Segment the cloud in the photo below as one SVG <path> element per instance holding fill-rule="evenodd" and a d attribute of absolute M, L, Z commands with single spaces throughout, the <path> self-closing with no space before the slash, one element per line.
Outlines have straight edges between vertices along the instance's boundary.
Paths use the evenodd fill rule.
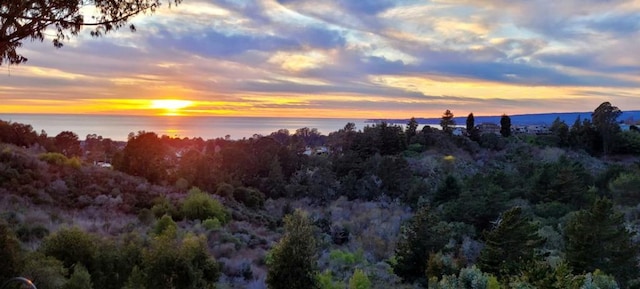
<path fill-rule="evenodd" d="M 326 1 L 294 0 L 192 0 L 172 9 L 162 9 L 154 15 L 137 17 L 134 21 L 139 30 L 134 33 L 123 30 L 95 39 L 84 34 L 73 39 L 62 49 L 53 49 L 50 43 L 26 43 L 24 51 L 30 60 L 26 65 L 13 68 L 13 77 L 0 76 L 0 98 L 18 100 L 28 95 L 35 99 L 107 99 L 122 98 L 149 99 L 166 97 L 187 98 L 202 102 L 202 106 L 193 110 L 243 114 L 270 113 L 288 107 L 292 113 L 300 113 L 306 108 L 321 116 L 339 108 L 396 113 L 419 111 L 418 107 L 443 108 L 447 106 L 463 109 L 468 106 L 503 110 L 548 108 L 547 102 L 570 110 L 602 101 L 603 94 L 619 106 L 639 104 L 640 64 L 636 51 L 640 50 L 640 5 L 635 1 L 568 0 L 564 1 L 489 0 L 375 1 L 330 0 Z M 532 96 L 532 91 L 544 95 Z"/>

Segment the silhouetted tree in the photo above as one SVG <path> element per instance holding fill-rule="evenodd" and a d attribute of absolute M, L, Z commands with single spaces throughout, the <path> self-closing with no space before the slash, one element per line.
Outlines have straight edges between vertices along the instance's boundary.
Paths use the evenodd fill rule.
<path fill-rule="evenodd" d="M 130 134 L 129 139 L 122 153 L 122 157 L 120 161 L 114 163 L 115 168 L 132 175 L 144 177 L 151 182 L 158 182 L 167 178 L 167 147 L 161 141 L 155 133 L 141 131 L 136 135 Z"/>
<path fill-rule="evenodd" d="M 511 134 L 511 120 L 509 116 L 505 114 L 503 114 L 500 121 L 501 127 L 500 132 L 503 137 L 509 137 Z"/>
<path fill-rule="evenodd" d="M 614 141 L 615 136 L 621 130 L 617 122 L 617 118 L 623 113 L 616 106 L 612 106 L 609 102 L 604 102 L 593 111 L 592 116 L 592 120 L 593 124 L 596 129 L 600 134 L 602 138 L 602 145 L 603 153 L 607 154 L 611 152 L 611 145 Z"/>
<path fill-rule="evenodd" d="M 412 117 L 407 124 L 406 134 L 407 138 L 407 144 L 409 144 L 411 143 L 411 139 L 415 136 L 417 131 L 418 123 L 415 118 L 416 117 Z"/>
<path fill-rule="evenodd" d="M 70 131 L 64 131 L 55 136 L 54 143 L 57 151 L 63 154 L 68 157 L 81 156 L 82 152 L 78 135 Z"/>
<path fill-rule="evenodd" d="M 467 118 L 466 121 L 466 128 L 469 133 L 473 130 L 475 129 L 475 121 L 473 113 L 470 113 Z"/>
<path fill-rule="evenodd" d="M 19 64 L 28 60 L 15 50 L 22 46 L 22 42 L 26 39 L 43 41 L 47 31 L 56 32 L 52 44 L 58 48 L 63 46 L 63 42 L 73 36 L 77 35 L 85 25 L 91 28 L 91 36 L 99 36 L 122 27 L 133 17 L 141 13 L 154 12 L 162 2 L 177 4 L 182 0 L 120 0 L 116 1 L 82 0 L 2 0 L 0 4 L 0 31 L 0 65 L 4 62 L 11 64 Z M 87 22 L 86 7 L 91 7 L 94 14 L 91 22 Z M 136 30 L 132 24 L 129 29 Z"/>
<path fill-rule="evenodd" d="M 456 125 L 453 114 L 450 110 L 446 110 L 442 116 L 440 123 L 441 126 L 443 131 L 448 134 L 451 134 L 455 125 Z"/>

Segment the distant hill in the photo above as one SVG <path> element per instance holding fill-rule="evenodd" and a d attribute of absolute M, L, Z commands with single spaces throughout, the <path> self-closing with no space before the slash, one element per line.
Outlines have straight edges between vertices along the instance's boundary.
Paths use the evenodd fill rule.
<path fill-rule="evenodd" d="M 532 114 L 510 115 L 512 125 L 546 124 L 550 124 L 558 117 L 569 125 L 572 125 L 579 116 L 582 119 L 591 119 L 591 112 L 573 112 L 569 113 L 552 113 Z M 492 123 L 499 124 L 501 116 L 475 116 L 475 124 L 488 123 Z M 624 111 L 622 115 L 617 119 L 621 122 L 630 119 L 638 121 L 640 120 L 640 111 Z M 373 123 L 384 122 L 396 124 L 404 124 L 408 123 L 409 119 L 371 119 L 366 121 Z M 419 124 L 439 125 L 441 118 L 415 118 Z M 465 125 L 467 116 L 454 117 L 456 124 L 461 125 Z"/>

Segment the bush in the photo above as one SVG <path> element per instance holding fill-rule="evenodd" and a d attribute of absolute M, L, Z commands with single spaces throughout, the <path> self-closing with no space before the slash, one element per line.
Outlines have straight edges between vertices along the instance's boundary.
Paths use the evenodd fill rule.
<path fill-rule="evenodd" d="M 216 195 L 218 195 L 227 199 L 231 199 L 233 197 L 234 187 L 231 185 L 227 183 L 223 183 L 219 185 L 216 191 Z"/>
<path fill-rule="evenodd" d="M 220 221 L 216 218 L 211 219 L 211 218 L 203 221 L 202 224 L 203 227 L 208 230 L 212 230 L 217 229 L 221 227 L 221 225 Z"/>
<path fill-rule="evenodd" d="M 63 287 L 62 289 L 91 289 L 92 287 L 91 276 L 85 267 L 81 264 L 76 264 L 73 269 L 74 271 L 67 283 Z"/>
<path fill-rule="evenodd" d="M 240 187 L 233 190 L 233 195 L 234 199 L 242 203 L 246 206 L 250 208 L 262 208 L 264 204 L 265 197 L 263 193 L 253 188 Z"/>
<path fill-rule="evenodd" d="M 156 224 L 154 227 L 153 232 L 156 235 L 160 235 L 167 236 L 173 238 L 176 236 L 177 230 L 177 225 L 169 215 L 164 215 Z"/>
<path fill-rule="evenodd" d="M 61 153 L 49 152 L 48 153 L 44 153 L 39 156 L 39 159 L 53 165 L 63 165 L 68 162 L 68 158 Z"/>
<path fill-rule="evenodd" d="M 182 214 L 189 220 L 205 220 L 211 218 L 216 218 L 225 224 L 228 220 L 229 214 L 222 204 L 218 201 L 197 188 L 192 188 L 182 204 L 181 209 Z"/>
<path fill-rule="evenodd" d="M 74 264 L 79 263 L 89 268 L 93 263 L 96 250 L 96 245 L 97 241 L 95 237 L 87 233 L 76 227 L 71 228 L 65 228 L 45 238 L 41 248 L 45 255 L 53 257 L 63 262 L 65 268 L 71 268 Z"/>

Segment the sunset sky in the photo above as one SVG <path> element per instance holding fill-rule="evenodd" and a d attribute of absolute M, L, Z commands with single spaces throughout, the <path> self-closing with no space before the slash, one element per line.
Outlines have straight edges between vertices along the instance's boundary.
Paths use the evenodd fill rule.
<path fill-rule="evenodd" d="M 458 117 L 472 112 L 477 115 L 519 114 L 523 113 L 593 111 L 602 101 L 609 101 L 623 110 L 640 110 L 640 1 L 554 0 L 437 0 L 431 1 L 299 0 L 185 0 L 180 6 L 135 18 L 137 33 L 125 29 L 101 38 L 91 38 L 87 32 L 71 40 L 63 49 L 54 49 L 49 39 L 43 43 L 26 41 L 21 53 L 30 60 L 19 66 L 0 66 L 0 113 L 43 113 L 219 115 L 246 116 L 382 118 L 437 117 L 448 108 Z"/>

